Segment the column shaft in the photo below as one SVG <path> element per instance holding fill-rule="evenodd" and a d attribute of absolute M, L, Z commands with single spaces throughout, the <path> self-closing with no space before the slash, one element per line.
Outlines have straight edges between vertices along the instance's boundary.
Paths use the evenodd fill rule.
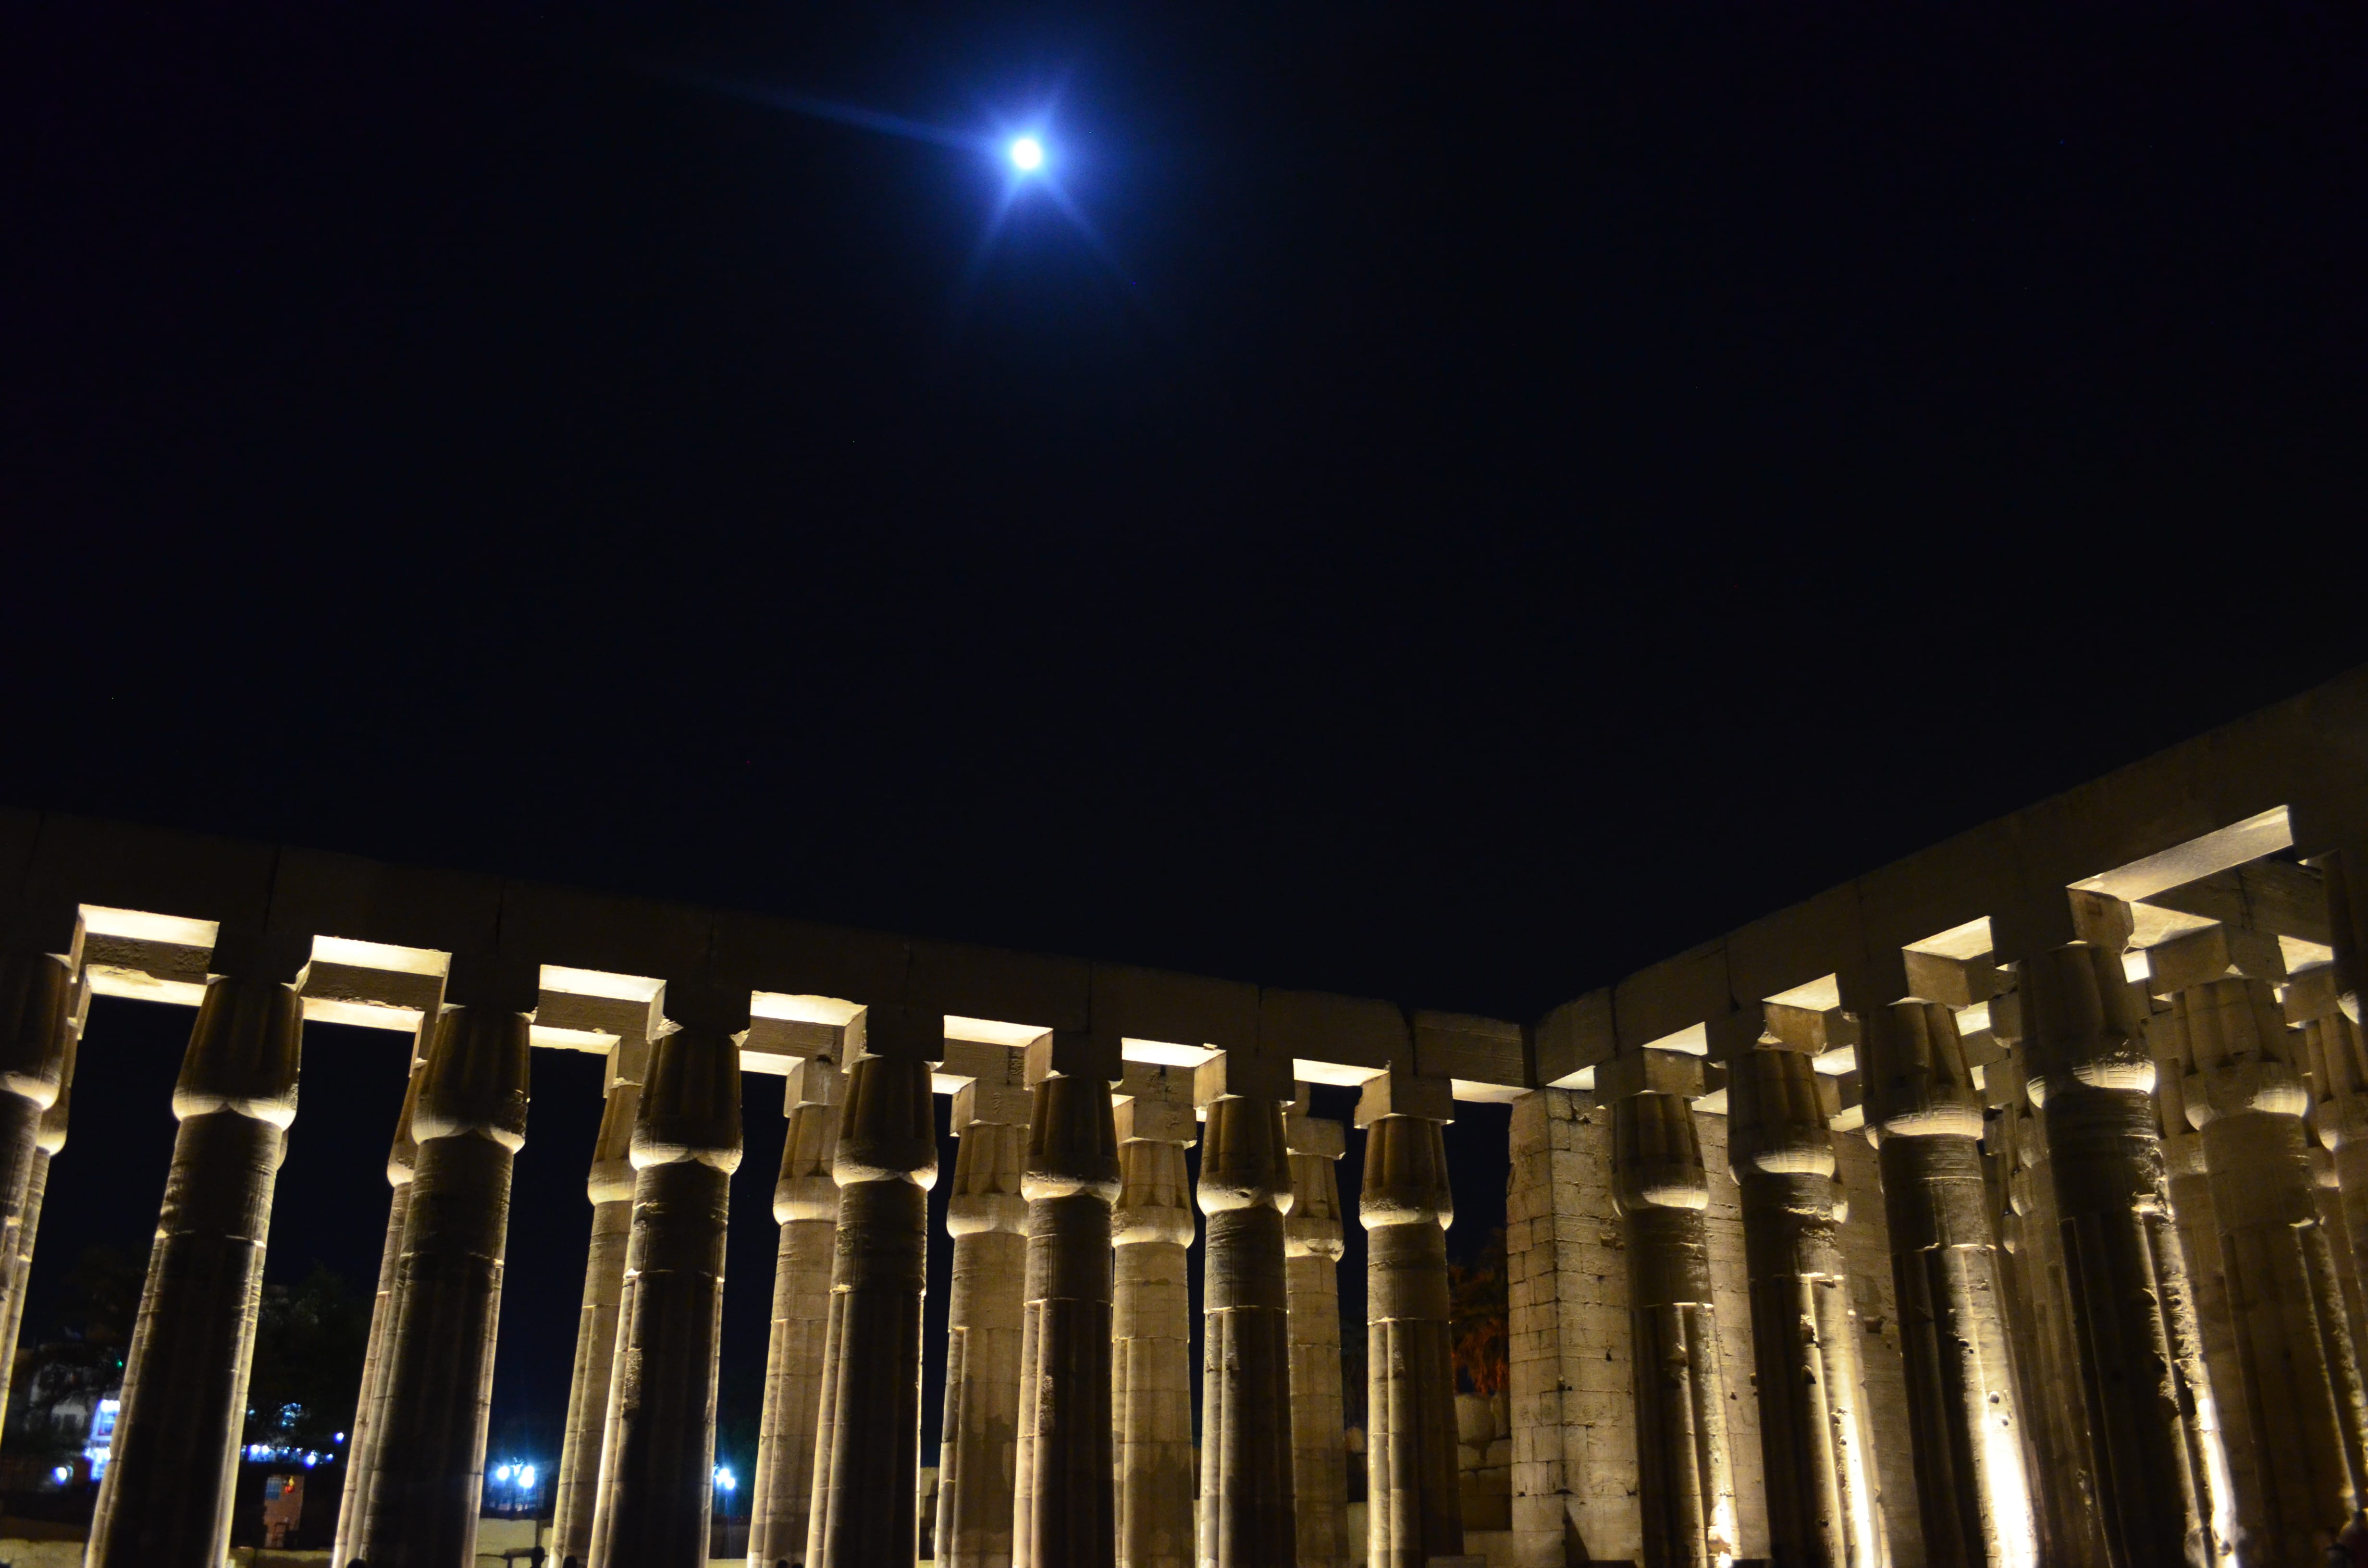
<path fill-rule="evenodd" d="M 1195 1233 L 1185 1146 L 1194 1125 L 1189 1101 L 1190 1074 L 1180 1074 L 1183 1103 L 1154 1097 L 1154 1088 L 1176 1086 L 1165 1070 L 1129 1070 L 1133 1099 L 1119 1109 L 1121 1186 L 1113 1214 L 1113 1419 L 1116 1439 L 1116 1556 L 1121 1568 L 1188 1568 L 1194 1561 L 1195 1483 L 1187 1251 Z"/>
<path fill-rule="evenodd" d="M 774 1191 L 773 1214 L 780 1228 L 766 1385 L 752 1496 L 749 1560 L 752 1568 L 783 1568 L 804 1556 L 812 1495 L 822 1358 L 831 1297 L 831 1268 L 838 1192 L 829 1175 L 837 1140 L 837 1072 L 825 1062 L 811 1062 L 798 1071 L 809 1096 L 791 1106 L 780 1172 Z"/>
<path fill-rule="evenodd" d="M 1028 1205 L 1021 1190 L 1028 1137 L 1024 1093 L 973 1088 L 956 1109 L 960 1141 L 946 1225 L 954 1240 L 936 1528 L 936 1561 L 944 1568 L 1008 1568 L 1012 1558 L 1026 1274 Z M 993 1119 L 963 1120 L 964 1110 L 989 1112 Z"/>
<path fill-rule="evenodd" d="M 592 1568 L 703 1568 L 709 1557 L 716 1400 L 730 1177 L 742 1158 L 738 1047 L 746 1024 L 737 1028 L 697 1022 L 652 1041 L 649 1074 L 636 1116 L 631 1156 L 634 1170 L 632 1230 L 618 1315 L 617 1350 L 610 1380 Z"/>
<path fill-rule="evenodd" d="M 1797 1051 L 1757 1049 L 1735 1062 L 1730 1081 L 1730 1163 L 1741 1191 L 1771 1552 L 1781 1561 L 1820 1568 L 1873 1568 L 1887 1561 L 1878 1493 L 1860 1405 L 1862 1389 L 1849 1276 L 1842 1255 L 1835 1157 L 1816 1074 L 1808 1056 Z"/>
<path fill-rule="evenodd" d="M 1614 1172 L 1629 1268 L 1635 1376 L 1638 1458 L 1645 1557 L 1649 1568 L 1708 1568 L 1732 1555 L 1736 1543 L 1735 1509 L 1727 1449 L 1724 1382 L 1703 1219 L 1708 1200 L 1707 1179 L 1690 1106 L 1684 1095 L 1647 1090 L 1622 1097 L 1614 1108 Z"/>
<path fill-rule="evenodd" d="M 1296 1550 L 1290 1424 L 1289 1336 L 1283 1231 L 1289 1180 L 1281 1101 L 1227 1094 L 1208 1103 L 1198 1197 L 1207 1225 L 1199 1558 L 1207 1568 L 1292 1568 Z"/>
<path fill-rule="evenodd" d="M 1926 1555 L 1933 1568 L 2028 1568 L 2037 1561 L 2032 1491 L 2024 1464 L 1999 1267 L 1978 1146 L 1982 1117 L 1950 1009 L 1936 1004 L 1905 1001 L 1862 1013 L 1869 1121 L 1880 1131 L 1879 1159 L 1891 1244 Z"/>
<path fill-rule="evenodd" d="M 2213 1534 L 2217 1437 L 2183 1259 L 2170 1219 L 2153 1091 L 2155 1064 L 2146 1051 L 2143 1018 L 2115 949 L 2078 941 L 2026 961 L 2021 976 L 2025 1017 L 2032 1028 L 2032 1096 L 2041 1102 L 2064 1242 L 2065 1265 L 2099 1478 L 2103 1531 L 2115 1561 L 2129 1563 L 2212 1562 L 2218 1554 Z"/>
<path fill-rule="evenodd" d="M 929 1060 L 901 1056 L 862 1056 L 849 1069 L 833 1174 L 840 1194 L 806 1562 L 810 1568 L 909 1568 L 916 1555 L 921 1311 L 926 1278 L 927 1194 L 937 1166 Z"/>
<path fill-rule="evenodd" d="M 1458 1442 L 1445 1237 L 1453 1212 L 1440 1123 L 1424 1116 L 1386 1115 L 1368 1125 L 1359 1218 L 1368 1233 L 1368 1568 L 1419 1568 L 1432 1557 L 1462 1555 L 1463 1537 L 1456 1459 Z"/>
<path fill-rule="evenodd" d="M 443 1008 L 423 1067 L 413 1121 L 417 1146 L 393 1298 L 394 1320 L 385 1346 L 375 1464 L 350 1551 L 370 1568 L 456 1568 L 474 1556 L 514 1156 L 524 1142 L 529 1064 L 528 1014 L 495 1003 Z"/>
<path fill-rule="evenodd" d="M 36 952 L 0 954 L 0 1262 L 28 1250 L 24 1236 L 29 1191 L 40 1142 L 42 1119 L 55 1100 L 63 1082 L 77 981 L 74 962 L 58 954 Z M 15 1267 L 0 1267 L 0 1324 L 20 1319 L 25 1277 Z M 14 1365 L 0 1361 L 0 1410 L 5 1408 Z"/>
<path fill-rule="evenodd" d="M 72 1084 L 81 1027 L 78 1020 L 69 1020 L 58 1096 L 41 1117 L 29 1169 L 16 1255 L 6 1262 L 13 1275 L 5 1299 L 6 1321 L 0 1327 L 0 1369 L 12 1367 L 19 1343 L 26 1297 L 52 1160 L 66 1142 Z M 5 1409 L 8 1379 L 0 1369 L 0 1409 Z"/>
<path fill-rule="evenodd" d="M 2350 1517 L 2361 1495 L 2368 1423 L 2330 1239 L 2318 1221 L 2317 1186 L 2304 1121 L 2310 1097 L 2295 1064 L 2302 1055 L 2300 1037 L 2287 1028 L 2268 983 L 2232 976 L 2183 990 L 2160 1021 L 2172 1044 L 2166 1060 L 2190 1068 L 2180 1087 L 2190 1123 L 2199 1123 L 2239 1376 L 2238 1388 L 2256 1456 L 2256 1517 L 2244 1520 L 2254 1540 L 2281 1560 L 2303 1561 L 2310 1551 L 2312 1532 Z"/>
<path fill-rule="evenodd" d="M 125 1365 L 122 1402 L 109 1464 L 93 1525 L 87 1561 L 95 1568 L 216 1568 L 225 1554 L 273 1189 L 295 1107 L 302 1009 L 295 986 L 269 978 L 210 978 L 173 1099 L 179 1128 L 141 1307 Z"/>
<path fill-rule="evenodd" d="M 1346 1568 L 1350 1560 L 1347 1509 L 1348 1457 L 1345 1447 L 1338 1265 L 1345 1241 L 1335 1164 L 1345 1149 L 1344 1128 L 1292 1111 L 1286 1119 L 1292 1197 L 1285 1223 L 1286 1278 L 1290 1322 L 1294 1507 L 1298 1529 L 1298 1568 Z"/>
<path fill-rule="evenodd" d="M 1053 1073 L 1036 1084 L 1026 1162 L 1027 1250 L 1013 1534 L 1015 1568 L 1112 1568 L 1115 1561 L 1112 1403 L 1112 1204 L 1119 1192 L 1118 1155 L 1109 1082 L 1098 1074 Z"/>
<path fill-rule="evenodd" d="M 416 1051 L 385 1169 L 392 1194 L 354 1422 L 343 1457 L 347 1471 L 331 1562 L 346 1565 L 355 1561 L 353 1550 L 370 1491 L 376 1483 L 386 1385 L 387 1349 L 398 1312 L 398 1291 L 404 1240 L 417 1151 L 412 1129 L 426 1043 L 432 1042 L 433 1018 L 422 1022 L 423 1042 Z"/>
<path fill-rule="evenodd" d="M 633 1174 L 630 1149 L 640 1100 L 640 1085 L 621 1079 L 609 1089 L 586 1187 L 593 1213 L 571 1379 L 570 1395 L 556 1485 L 550 1556 L 564 1568 L 584 1568 L 591 1561 L 599 1499 L 601 1458 L 609 1417 L 609 1403 L 632 1221 Z"/>

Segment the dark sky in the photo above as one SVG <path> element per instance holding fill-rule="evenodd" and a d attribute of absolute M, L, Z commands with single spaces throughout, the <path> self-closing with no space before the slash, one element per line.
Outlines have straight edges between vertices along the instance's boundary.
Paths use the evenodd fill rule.
<path fill-rule="evenodd" d="M 2368 380 L 2368 14 L 2344 4 L 1110 7 L 669 4 L 17 7 L 0 24 L 1 676 L 10 701 L 0 800 L 1527 1018 L 1656 957 L 2317 681 L 2357 660 Z M 795 113 L 768 95 L 830 101 L 978 137 L 1044 114 L 1057 176 L 1096 244 L 1038 190 L 980 247 L 1005 178 L 988 155 Z M 591 1077 L 543 1062 L 530 1155 L 575 1241 Z M 357 1085 L 351 1148 L 292 1155 L 375 1166 L 386 1114 Z M 336 1091 L 325 1033 L 308 1069 L 307 1118 Z M 574 1266 L 532 1268 L 566 1311 Z"/>

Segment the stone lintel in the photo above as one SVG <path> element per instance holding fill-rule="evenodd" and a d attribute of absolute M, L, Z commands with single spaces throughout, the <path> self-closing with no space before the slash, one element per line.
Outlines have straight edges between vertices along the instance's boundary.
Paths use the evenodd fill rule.
<path fill-rule="evenodd" d="M 1500 1085 L 1527 1083 L 1524 1030 L 1517 1024 L 1477 1016 L 1418 1010 L 1412 1017 L 1413 1070 L 1426 1076 Z"/>
<path fill-rule="evenodd" d="M 1704 1093 L 1703 1059 L 1685 1052 L 1650 1049 L 1627 1051 L 1597 1068 L 1596 1095 L 1604 1104 L 1645 1092 L 1678 1094 L 1691 1099 Z"/>
<path fill-rule="evenodd" d="M 1413 1035 L 1406 1014 L 1392 1002 L 1326 993 L 1270 988 L 1260 993 L 1258 1051 L 1282 1063 L 1285 1083 L 1271 1097 L 1291 1098 L 1289 1062 L 1292 1057 L 1377 1071 L 1394 1067 L 1411 1071 L 1415 1064 Z"/>
<path fill-rule="evenodd" d="M 1269 1056 L 1254 1052 L 1225 1051 L 1218 1053 L 1194 1069 L 1194 1103 L 1202 1108 L 1223 1096 L 1240 1096 L 1285 1102 L 1293 1097 L 1294 1086 L 1291 1059 L 1286 1056 Z"/>
<path fill-rule="evenodd" d="M 1363 1085 L 1354 1116 L 1355 1125 L 1360 1129 L 1385 1116 L 1411 1115 L 1443 1123 L 1454 1120 L 1454 1104 L 1452 1085 L 1447 1079 L 1419 1076 L 1411 1072 L 1391 1071 L 1376 1074 Z"/>
<path fill-rule="evenodd" d="M 1120 1057 L 1121 1037 L 1097 1031 L 1065 1030 L 1050 1031 L 1029 1044 L 1022 1052 L 1025 1081 L 1031 1086 L 1051 1075 L 1099 1077 L 1114 1085 L 1122 1080 L 1124 1065 Z"/>

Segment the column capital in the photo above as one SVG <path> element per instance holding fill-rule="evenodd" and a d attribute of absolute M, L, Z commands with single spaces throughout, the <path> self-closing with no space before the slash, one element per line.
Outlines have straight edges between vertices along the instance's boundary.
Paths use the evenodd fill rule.
<path fill-rule="evenodd" d="M 1442 1124 L 1455 1119 L 1452 1084 L 1447 1078 L 1421 1075 L 1393 1066 L 1364 1081 L 1355 1113 L 1355 1126 L 1365 1129 L 1381 1119 L 1393 1116 L 1414 1116 Z"/>

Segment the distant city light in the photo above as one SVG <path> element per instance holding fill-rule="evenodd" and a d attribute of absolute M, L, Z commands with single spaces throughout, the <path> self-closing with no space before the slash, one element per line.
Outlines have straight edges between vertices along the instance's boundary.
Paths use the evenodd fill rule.
<path fill-rule="evenodd" d="M 493 1473 L 493 1479 L 498 1483 L 507 1483 L 512 1478 L 513 1467 L 507 1463 L 503 1463 L 495 1468 Z"/>
<path fill-rule="evenodd" d="M 717 1466 L 714 1471 L 714 1484 L 720 1490 L 727 1494 L 736 1490 L 736 1478 L 734 1473 L 728 1467 Z"/>
<path fill-rule="evenodd" d="M 347 1435 L 343 1432 L 339 1432 L 333 1435 L 333 1441 L 339 1444 L 343 1444 L 346 1440 Z"/>
<path fill-rule="evenodd" d="M 1022 174 L 1032 173 L 1042 168 L 1045 160 L 1045 153 L 1042 142 L 1034 136 L 1021 136 L 1011 142 L 1008 147 L 1008 156 L 1015 168 Z"/>
<path fill-rule="evenodd" d="M 519 1467 L 517 1474 L 518 1483 L 522 1489 L 532 1490 L 536 1483 L 536 1470 L 531 1464 Z"/>
<path fill-rule="evenodd" d="M 53 1480 L 61 1486 L 67 1484 L 71 1481 L 73 1474 L 72 1467 L 67 1465 L 60 1465 L 53 1468 L 51 1474 Z"/>

